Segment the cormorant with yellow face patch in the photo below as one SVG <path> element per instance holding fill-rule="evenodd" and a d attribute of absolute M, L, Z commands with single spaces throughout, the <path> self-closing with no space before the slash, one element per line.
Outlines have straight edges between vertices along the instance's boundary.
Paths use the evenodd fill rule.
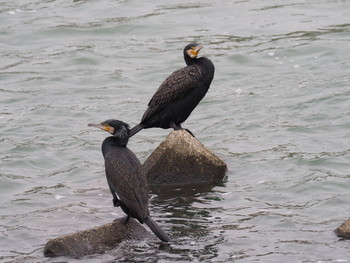
<path fill-rule="evenodd" d="M 98 124 L 90 124 L 87 126 L 97 127 L 110 133 L 114 136 L 107 137 L 102 144 L 102 151 L 105 161 L 105 171 L 109 187 L 113 197 L 113 203 L 115 207 L 120 206 L 127 215 L 126 219 L 123 221 L 126 223 L 130 217 L 137 219 L 141 224 L 145 223 L 157 236 L 161 240 L 167 242 L 171 240 L 167 235 L 152 219 L 149 214 L 148 203 L 148 187 L 147 180 L 140 162 L 133 152 L 126 147 L 129 139 L 129 132 L 130 132 L 128 124 L 117 120 L 108 120 Z"/>
<path fill-rule="evenodd" d="M 191 43 L 184 48 L 183 55 L 187 66 L 174 72 L 168 77 L 164 81 L 155 93 L 149 103 L 148 107 L 143 116 L 140 123 L 131 129 L 130 133 L 130 137 L 134 135 L 141 130 L 149 128 L 158 127 L 165 129 L 172 128 L 175 130 L 182 129 L 181 125 L 189 116 L 208 91 L 214 75 L 214 65 L 208 58 L 204 57 L 197 58 L 199 52 L 203 47 L 195 43 Z"/>

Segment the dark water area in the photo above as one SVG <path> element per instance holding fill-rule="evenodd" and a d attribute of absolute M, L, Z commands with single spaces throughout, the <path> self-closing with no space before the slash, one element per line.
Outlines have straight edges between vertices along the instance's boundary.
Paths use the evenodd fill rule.
<path fill-rule="evenodd" d="M 350 84 L 349 79 L 350 1 L 300 1 L 294 0 L 248 1 L 97 1 L 37 0 L 15 1 L 0 1 L 0 143 L 1 147 L 0 158 L 0 262 L 349 262 L 350 242 L 336 237 L 333 230 L 350 217 L 350 131 Z M 78 260 L 63 258 L 50 259 L 43 256 L 43 246 L 51 238 L 107 223 L 124 214 L 120 209 L 114 208 L 106 182 L 100 144 L 107 134 L 88 128 L 86 124 L 112 118 L 122 119 L 132 126 L 138 123 L 152 94 L 170 73 L 183 66 L 182 48 L 194 40 L 205 47 L 200 54 L 211 59 L 216 67 L 214 80 L 208 93 L 183 126 L 190 129 L 200 141 L 228 164 L 227 178 L 223 184 L 203 187 L 153 189 L 150 195 L 150 209 L 154 218 L 173 239 L 168 245 L 155 242 L 127 243 L 115 250 Z M 150 129 L 139 132 L 129 143 L 129 147 L 143 162 L 171 130 Z"/>

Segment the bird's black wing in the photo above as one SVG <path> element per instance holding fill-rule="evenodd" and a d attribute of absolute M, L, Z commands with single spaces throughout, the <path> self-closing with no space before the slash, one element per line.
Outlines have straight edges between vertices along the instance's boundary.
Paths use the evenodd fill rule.
<path fill-rule="evenodd" d="M 130 212 L 131 216 L 142 220 L 148 216 L 148 190 L 147 181 L 141 166 L 141 164 L 135 155 L 127 148 L 118 148 L 110 151 L 105 157 L 105 165 L 107 180 L 111 190 L 115 191 L 119 199 L 127 208 Z"/>
<path fill-rule="evenodd" d="M 182 98 L 188 94 L 194 89 L 198 86 L 199 80 L 201 74 L 199 70 L 195 65 L 191 65 L 178 70 L 174 72 L 169 76 L 163 82 L 153 96 L 148 105 L 148 107 L 143 116 L 141 122 L 147 119 L 160 110 L 166 105 L 172 102 Z"/>

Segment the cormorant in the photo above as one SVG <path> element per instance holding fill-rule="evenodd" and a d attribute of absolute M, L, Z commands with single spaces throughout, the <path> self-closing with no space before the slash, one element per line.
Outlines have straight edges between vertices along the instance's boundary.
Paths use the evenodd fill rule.
<path fill-rule="evenodd" d="M 207 92 L 214 76 L 214 65 L 208 58 L 204 57 L 197 58 L 197 55 L 202 48 L 203 47 L 195 43 L 191 43 L 184 48 L 183 53 L 187 66 L 176 71 L 166 78 L 155 93 L 149 103 L 148 107 L 143 116 L 140 123 L 131 129 L 129 137 L 134 135 L 142 129 L 157 127 L 164 128 L 162 129 L 172 128 L 176 130 L 182 129 L 181 123 L 185 121 Z"/>
<path fill-rule="evenodd" d="M 134 153 L 130 150 L 127 147 L 129 136 L 129 125 L 119 120 L 107 120 L 99 124 L 90 124 L 87 126 L 97 127 L 110 133 L 114 136 L 107 137 L 102 144 L 102 151 L 105 161 L 105 170 L 108 184 L 113 197 L 113 203 L 116 207 L 120 206 L 127 216 L 124 220 L 125 224 L 130 217 L 137 219 L 141 224 L 145 223 L 157 236 L 161 240 L 167 242 L 171 240 L 165 232 L 153 221 L 149 214 L 148 203 L 148 187 L 147 180 L 140 162 Z"/>

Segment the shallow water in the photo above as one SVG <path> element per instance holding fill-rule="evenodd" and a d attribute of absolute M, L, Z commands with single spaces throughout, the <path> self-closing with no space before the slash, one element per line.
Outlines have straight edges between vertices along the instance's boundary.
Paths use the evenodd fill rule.
<path fill-rule="evenodd" d="M 215 78 L 209 92 L 184 125 L 228 164 L 227 180 L 221 185 L 188 189 L 156 190 L 150 195 L 151 213 L 173 240 L 168 246 L 156 243 L 126 244 L 117 250 L 84 258 L 85 262 L 349 262 L 349 242 L 337 238 L 332 231 L 349 217 L 350 119 L 349 47 L 350 31 L 350 1 L 299 1 L 295 0 L 265 1 L 151 1 L 37 1 L 5 1 L 0 2 L 0 123 L 1 162 L 0 171 L 0 231 L 0 261 L 8 262 L 81 262 L 64 258 L 50 259 L 43 257 L 43 247 L 50 238 L 110 222 L 124 213 L 112 206 L 111 197 L 106 186 L 100 145 L 106 134 L 87 127 L 88 123 L 114 117 L 134 125 L 139 121 L 151 96 L 166 76 L 183 65 L 182 50 L 187 43 L 195 41 L 203 45 L 202 55 L 208 56 L 216 66 Z M 142 131 L 130 141 L 129 146 L 143 162 L 171 130 L 150 129 Z"/>

